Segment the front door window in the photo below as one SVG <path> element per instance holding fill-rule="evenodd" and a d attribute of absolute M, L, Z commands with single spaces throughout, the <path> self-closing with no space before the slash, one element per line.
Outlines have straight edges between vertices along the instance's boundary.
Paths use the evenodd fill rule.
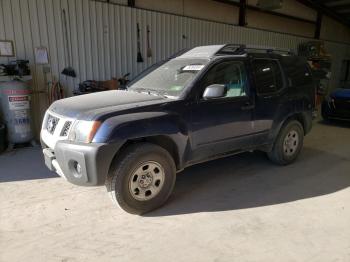
<path fill-rule="evenodd" d="M 247 79 L 245 69 L 243 63 L 238 61 L 229 61 L 227 62 L 223 62 L 214 66 L 207 74 L 204 78 L 203 84 L 204 88 L 210 85 L 215 84 L 225 85 L 227 89 L 226 97 L 235 97 L 246 96 L 246 89 Z"/>

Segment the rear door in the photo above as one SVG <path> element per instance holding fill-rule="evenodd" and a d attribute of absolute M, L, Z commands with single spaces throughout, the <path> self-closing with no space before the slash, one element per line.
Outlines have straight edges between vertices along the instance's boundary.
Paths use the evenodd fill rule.
<path fill-rule="evenodd" d="M 258 58 L 252 60 L 252 65 L 254 76 L 256 93 L 256 97 L 254 115 L 254 132 L 260 134 L 257 138 L 256 144 L 262 144 L 266 142 L 269 132 L 273 125 L 273 123 L 277 116 L 283 114 L 281 105 L 287 102 L 286 99 L 287 88 L 283 76 L 282 70 L 278 60 L 272 59 Z"/>

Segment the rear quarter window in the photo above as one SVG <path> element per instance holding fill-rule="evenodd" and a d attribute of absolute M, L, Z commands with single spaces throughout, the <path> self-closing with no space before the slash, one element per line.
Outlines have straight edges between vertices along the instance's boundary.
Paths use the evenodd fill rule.
<path fill-rule="evenodd" d="M 311 85 L 313 82 L 312 78 L 312 74 L 307 62 L 302 59 L 295 57 L 290 57 L 282 60 L 282 62 L 283 68 L 287 76 L 289 84 L 292 86 L 296 87 L 300 86 Z"/>

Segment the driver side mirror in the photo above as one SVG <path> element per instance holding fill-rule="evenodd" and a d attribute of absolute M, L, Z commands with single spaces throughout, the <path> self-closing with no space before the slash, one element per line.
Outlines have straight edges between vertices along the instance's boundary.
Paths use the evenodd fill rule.
<path fill-rule="evenodd" d="M 223 97 L 226 95 L 227 91 L 227 89 L 225 85 L 215 84 L 207 86 L 203 94 L 203 98 L 206 99 L 218 98 Z"/>

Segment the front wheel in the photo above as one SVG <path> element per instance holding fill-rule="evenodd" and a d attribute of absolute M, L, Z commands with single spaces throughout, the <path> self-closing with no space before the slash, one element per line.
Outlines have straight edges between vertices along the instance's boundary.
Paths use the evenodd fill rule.
<path fill-rule="evenodd" d="M 147 143 L 138 143 L 130 146 L 123 152 L 121 156 L 117 157 L 112 165 L 109 176 L 106 182 L 107 190 L 115 203 L 119 205 L 124 211 L 134 214 L 143 214 L 159 207 L 166 202 L 172 191 L 176 180 L 176 170 L 174 161 L 170 154 L 163 148 L 153 144 Z"/>
<path fill-rule="evenodd" d="M 281 129 L 275 141 L 272 151 L 268 152 L 268 156 L 271 161 L 280 165 L 286 165 L 292 163 L 296 159 L 300 152 L 302 148 L 303 144 L 304 133 L 303 128 L 299 121 L 293 120 L 285 124 Z"/>

